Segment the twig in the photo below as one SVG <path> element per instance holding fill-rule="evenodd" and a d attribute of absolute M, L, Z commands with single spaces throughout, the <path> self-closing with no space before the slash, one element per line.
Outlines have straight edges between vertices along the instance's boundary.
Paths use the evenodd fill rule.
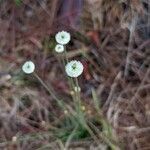
<path fill-rule="evenodd" d="M 137 16 L 135 16 L 131 25 L 130 30 L 129 42 L 127 54 L 126 62 L 124 75 L 126 76 L 124 77 L 128 76 L 128 74 L 130 63 L 131 53 L 132 55 L 131 51 L 132 53 L 132 42 L 134 33 L 137 20 Z"/>

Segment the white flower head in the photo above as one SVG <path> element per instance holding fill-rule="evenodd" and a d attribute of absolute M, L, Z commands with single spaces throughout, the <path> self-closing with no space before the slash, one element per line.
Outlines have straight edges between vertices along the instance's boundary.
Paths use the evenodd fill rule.
<path fill-rule="evenodd" d="M 84 68 L 81 62 L 79 61 L 73 60 L 68 63 L 67 64 L 65 68 L 66 72 L 69 77 L 77 77 L 81 75 L 83 71 Z"/>
<path fill-rule="evenodd" d="M 58 53 L 62 53 L 64 50 L 64 46 L 60 44 L 57 44 L 55 47 L 55 51 Z"/>
<path fill-rule="evenodd" d="M 57 42 L 58 43 L 64 45 L 66 45 L 68 42 L 69 44 L 69 42 L 71 38 L 70 33 L 69 33 L 65 31 L 60 31 L 62 32 L 58 32 L 55 37 L 55 38 Z"/>
<path fill-rule="evenodd" d="M 27 61 L 23 64 L 22 68 L 23 72 L 27 74 L 30 74 L 34 72 L 35 68 L 35 66 L 33 62 L 31 61 Z"/>

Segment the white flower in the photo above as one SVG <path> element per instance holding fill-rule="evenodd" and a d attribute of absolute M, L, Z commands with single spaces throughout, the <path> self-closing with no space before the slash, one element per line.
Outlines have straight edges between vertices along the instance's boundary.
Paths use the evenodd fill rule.
<path fill-rule="evenodd" d="M 34 72 L 35 68 L 35 66 L 33 62 L 31 61 L 27 61 L 23 64 L 22 68 L 23 72 L 27 74 L 30 74 Z"/>
<path fill-rule="evenodd" d="M 65 31 L 60 31 L 62 32 L 58 32 L 55 37 L 55 38 L 57 42 L 58 43 L 63 45 L 67 45 L 65 44 L 69 43 L 70 39 L 71 39 L 70 35 L 71 34 Z"/>
<path fill-rule="evenodd" d="M 67 64 L 65 68 L 67 75 L 71 77 L 77 77 L 82 74 L 84 66 L 83 68 L 83 66 L 81 62 L 79 61 L 73 60 L 68 63 Z"/>
<path fill-rule="evenodd" d="M 60 44 L 57 44 L 55 47 L 55 51 L 59 53 L 62 53 L 64 50 L 64 46 Z"/>

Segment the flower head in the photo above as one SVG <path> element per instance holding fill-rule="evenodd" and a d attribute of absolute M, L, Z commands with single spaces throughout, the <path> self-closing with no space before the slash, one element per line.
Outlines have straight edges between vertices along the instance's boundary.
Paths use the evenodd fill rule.
<path fill-rule="evenodd" d="M 71 77 L 77 77 L 81 75 L 83 71 L 84 68 L 81 62 L 79 61 L 73 60 L 68 63 L 67 64 L 65 68 L 67 75 Z"/>
<path fill-rule="evenodd" d="M 64 46 L 60 44 L 57 44 L 55 47 L 55 51 L 58 53 L 62 53 L 64 50 Z"/>
<path fill-rule="evenodd" d="M 55 37 L 55 38 L 57 42 L 58 43 L 63 45 L 67 45 L 65 44 L 69 43 L 70 39 L 71 39 L 70 35 L 71 34 L 65 31 L 60 31 L 62 32 L 58 32 Z"/>
<path fill-rule="evenodd" d="M 30 74 L 34 72 L 35 68 L 35 66 L 33 62 L 31 61 L 27 61 L 23 64 L 22 68 L 23 72 L 27 74 Z"/>

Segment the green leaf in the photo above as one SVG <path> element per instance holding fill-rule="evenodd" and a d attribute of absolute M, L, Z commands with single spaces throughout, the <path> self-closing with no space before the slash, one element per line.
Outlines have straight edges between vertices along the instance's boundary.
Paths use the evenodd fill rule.
<path fill-rule="evenodd" d="M 92 89 L 92 95 L 94 102 L 95 107 L 97 111 L 99 111 L 100 103 L 97 97 L 97 95 L 95 89 Z"/>
<path fill-rule="evenodd" d="M 22 0 L 15 0 L 15 4 L 18 6 L 20 6 L 22 4 Z"/>

